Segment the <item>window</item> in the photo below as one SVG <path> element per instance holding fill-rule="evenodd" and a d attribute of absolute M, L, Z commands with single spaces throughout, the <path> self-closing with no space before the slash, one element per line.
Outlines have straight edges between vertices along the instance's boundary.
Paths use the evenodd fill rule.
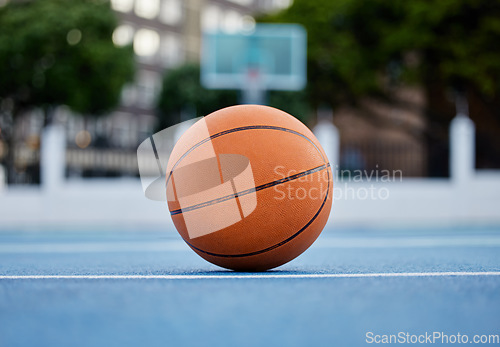
<path fill-rule="evenodd" d="M 174 25 L 180 22 L 182 18 L 183 13 L 182 12 L 182 4 L 180 0 L 163 0 L 160 15 L 160 20 L 166 24 Z"/>
<path fill-rule="evenodd" d="M 146 108 L 151 108 L 153 107 L 161 85 L 161 79 L 157 73 L 150 71 L 142 70 L 139 74 L 137 80 L 136 86 L 137 96 L 137 102 L 141 107 Z"/>
<path fill-rule="evenodd" d="M 134 30 L 132 26 L 128 25 L 119 25 L 115 30 L 112 37 L 113 41 L 116 46 L 124 46 L 129 44 L 132 43 L 134 34 Z"/>
<path fill-rule="evenodd" d="M 165 35 L 162 40 L 162 58 L 165 67 L 173 67 L 179 65 L 183 62 L 184 56 L 184 52 L 183 52 L 180 38 L 178 36 L 170 35 Z"/>
<path fill-rule="evenodd" d="M 159 13 L 160 4 L 159 0 L 137 0 L 135 4 L 135 13 L 140 17 L 142 17 L 148 19 L 152 19 L 157 17 Z"/>
<path fill-rule="evenodd" d="M 122 112 L 115 112 L 113 115 L 113 127 L 111 137 L 113 144 L 117 145 L 123 148 L 126 148 L 132 145 L 136 144 L 133 140 L 132 133 L 136 128 L 136 124 L 135 117 L 128 113 Z"/>
<path fill-rule="evenodd" d="M 138 56 L 145 57 L 149 57 L 153 56 L 158 52 L 160 41 L 159 35 L 156 31 L 142 28 L 137 31 L 134 40 L 134 51 Z"/>
<path fill-rule="evenodd" d="M 242 17 L 238 12 L 234 11 L 228 11 L 224 17 L 223 24 L 223 30 L 229 33 L 233 33 L 239 31 L 241 28 L 242 21 Z"/>
<path fill-rule="evenodd" d="M 134 85 L 130 84 L 127 85 L 122 88 L 121 101 L 122 105 L 126 106 L 130 106 L 136 103 L 136 93 Z"/>
<path fill-rule="evenodd" d="M 133 6 L 133 0 L 111 0 L 111 5 L 114 10 L 122 12 L 129 12 L 132 10 Z M 138 0 L 141 1 L 143 0 Z"/>
<path fill-rule="evenodd" d="M 211 5 L 213 6 L 206 6 L 202 12 L 201 19 L 201 27 L 203 31 L 212 32 L 216 31 L 218 29 L 219 23 L 221 19 L 221 13 L 220 9 L 216 6 Z"/>
<path fill-rule="evenodd" d="M 292 3 L 292 0 L 273 0 L 273 8 L 276 9 L 284 9 L 290 7 Z"/>

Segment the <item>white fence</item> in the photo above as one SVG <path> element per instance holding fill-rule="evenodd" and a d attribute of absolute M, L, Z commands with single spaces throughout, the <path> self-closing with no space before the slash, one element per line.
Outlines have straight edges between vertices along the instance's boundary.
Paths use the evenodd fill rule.
<path fill-rule="evenodd" d="M 330 231 L 340 227 L 395 228 L 456 226 L 465 225 L 500 225 L 500 171 L 488 171 L 478 172 L 473 169 L 473 125 L 468 118 L 454 119 L 451 129 L 451 179 L 392 179 L 389 183 L 375 180 L 358 182 L 337 180 L 334 184 L 335 200 L 328 225 Z M 31 227 L 36 228 L 58 228 L 84 230 L 89 228 L 138 229 L 155 228 L 174 230 L 165 203 L 146 200 L 139 179 L 93 179 L 61 182 L 61 169 L 64 165 L 64 156 L 55 156 L 62 162 L 41 172 L 58 172 L 58 181 L 45 181 L 43 187 L 21 186 L 0 190 L 0 230 Z M 321 141 L 332 141 L 328 134 L 318 134 Z M 336 144 L 327 148 L 335 158 Z"/>

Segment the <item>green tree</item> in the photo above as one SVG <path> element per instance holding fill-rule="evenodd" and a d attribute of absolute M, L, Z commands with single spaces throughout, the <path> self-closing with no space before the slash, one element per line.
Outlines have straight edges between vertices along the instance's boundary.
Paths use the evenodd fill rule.
<path fill-rule="evenodd" d="M 99 116 L 113 109 L 119 101 L 122 87 L 126 82 L 132 80 L 134 72 L 134 59 L 131 47 L 116 47 L 112 41 L 112 34 L 117 24 L 117 19 L 108 2 L 92 0 L 36 0 L 32 1 L 13 1 L 0 8 L 0 98 L 3 119 L 10 115 L 14 123 L 19 114 L 39 107 L 45 111 L 45 123 L 50 122 L 51 109 L 58 105 L 67 105 L 75 112 L 88 116 Z M 8 166 L 12 167 L 13 161 L 11 149 Z M 10 148 L 14 139 L 10 136 Z"/>
<path fill-rule="evenodd" d="M 310 92 L 309 97 L 313 105 L 328 104 L 334 108 L 340 105 L 351 104 L 361 108 L 359 101 L 367 97 L 376 98 L 395 103 L 394 90 L 401 84 L 418 84 L 423 88 L 427 97 L 427 105 L 424 111 L 427 116 L 429 126 L 426 135 L 432 152 L 434 144 L 446 142 L 449 122 L 455 113 L 455 94 L 462 94 L 469 100 L 471 117 L 475 120 L 479 130 L 493 138 L 500 130 L 500 40 L 500 0 L 446 0 L 440 1 L 414 0 L 410 1 L 358 0 L 296 0 L 289 9 L 270 17 L 264 18 L 263 21 L 293 22 L 303 24 L 308 32 L 308 80 Z M 500 141 L 494 143 L 500 155 Z M 411 108 L 417 105 L 404 105 Z"/>
<path fill-rule="evenodd" d="M 297 91 L 287 91 L 273 90 L 268 92 L 267 100 L 267 104 L 272 107 L 274 107 L 284 111 L 292 115 L 300 120 L 304 123 L 308 122 L 310 118 L 311 110 L 310 103 L 308 99 L 308 89 L 307 88 Z"/>
<path fill-rule="evenodd" d="M 323 102 L 334 103 L 357 100 L 359 96 L 378 95 L 384 92 L 384 86 L 381 82 L 380 75 L 389 75 L 404 82 L 426 82 L 430 79 L 441 79 L 446 86 L 461 89 L 472 87 L 487 97 L 499 94 L 500 58 L 500 47 L 497 43 L 500 37 L 500 0 L 447 0 L 434 3 L 425 0 L 405 1 L 361 0 L 296 0 L 288 10 L 264 19 L 268 21 L 293 22 L 304 24 L 308 32 L 308 61 L 310 69 L 309 82 L 315 89 L 314 96 Z"/>
<path fill-rule="evenodd" d="M 207 115 L 221 108 L 237 104 L 238 96 L 236 91 L 224 90 L 208 90 L 202 87 L 200 83 L 200 69 L 198 65 L 194 64 L 187 64 L 174 69 L 167 71 L 164 78 L 162 89 L 159 96 L 157 108 L 159 114 L 158 131 L 191 118 Z"/>

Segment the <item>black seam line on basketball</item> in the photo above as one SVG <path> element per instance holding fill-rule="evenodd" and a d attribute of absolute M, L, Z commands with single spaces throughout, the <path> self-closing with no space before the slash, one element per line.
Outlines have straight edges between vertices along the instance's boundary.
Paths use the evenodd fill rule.
<path fill-rule="evenodd" d="M 190 247 L 208 255 L 220 257 L 231 258 L 238 258 L 256 255 L 262 254 L 275 249 L 287 243 L 292 240 L 299 235 L 309 227 L 316 219 L 321 212 L 328 198 L 329 192 L 330 180 L 330 176 L 328 172 L 328 184 L 327 189 L 324 200 L 318 210 L 312 218 L 298 231 L 294 234 L 288 238 L 274 245 L 267 248 L 261 250 L 248 253 L 240 254 L 219 254 L 211 252 L 206 251 L 194 246 L 190 243 L 183 239 Z"/>
<path fill-rule="evenodd" d="M 169 173 L 166 181 L 166 185 L 168 185 L 171 176 L 174 170 L 181 161 L 190 153 L 195 149 L 205 143 L 211 140 L 221 136 L 236 132 L 250 130 L 274 130 L 288 132 L 296 135 L 301 137 L 305 139 L 313 145 L 321 156 L 324 162 L 326 163 L 325 158 L 319 149 L 314 142 L 305 135 L 291 129 L 281 127 L 264 125 L 254 125 L 252 126 L 248 126 L 235 128 L 226 130 L 222 132 L 212 135 L 209 137 L 202 140 L 194 145 L 183 154 L 174 165 Z"/>
<path fill-rule="evenodd" d="M 233 198 L 246 195 L 290 181 L 309 175 L 322 170 L 330 166 L 328 163 L 303 172 L 274 181 L 252 188 L 231 194 L 215 199 L 187 207 L 175 210 L 170 212 L 171 215 L 175 215 L 187 212 L 208 206 L 229 200 Z"/>

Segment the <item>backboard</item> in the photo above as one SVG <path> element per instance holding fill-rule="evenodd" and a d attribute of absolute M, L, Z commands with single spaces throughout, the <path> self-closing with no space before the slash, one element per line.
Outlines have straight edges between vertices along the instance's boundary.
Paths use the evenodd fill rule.
<path fill-rule="evenodd" d="M 203 34 L 201 65 L 201 81 L 204 87 L 211 89 L 240 89 L 244 90 L 249 88 L 248 83 L 257 83 L 262 90 L 300 90 L 306 85 L 306 30 L 298 24 L 257 24 L 251 32 L 242 32 L 231 34 L 220 32 Z"/>

